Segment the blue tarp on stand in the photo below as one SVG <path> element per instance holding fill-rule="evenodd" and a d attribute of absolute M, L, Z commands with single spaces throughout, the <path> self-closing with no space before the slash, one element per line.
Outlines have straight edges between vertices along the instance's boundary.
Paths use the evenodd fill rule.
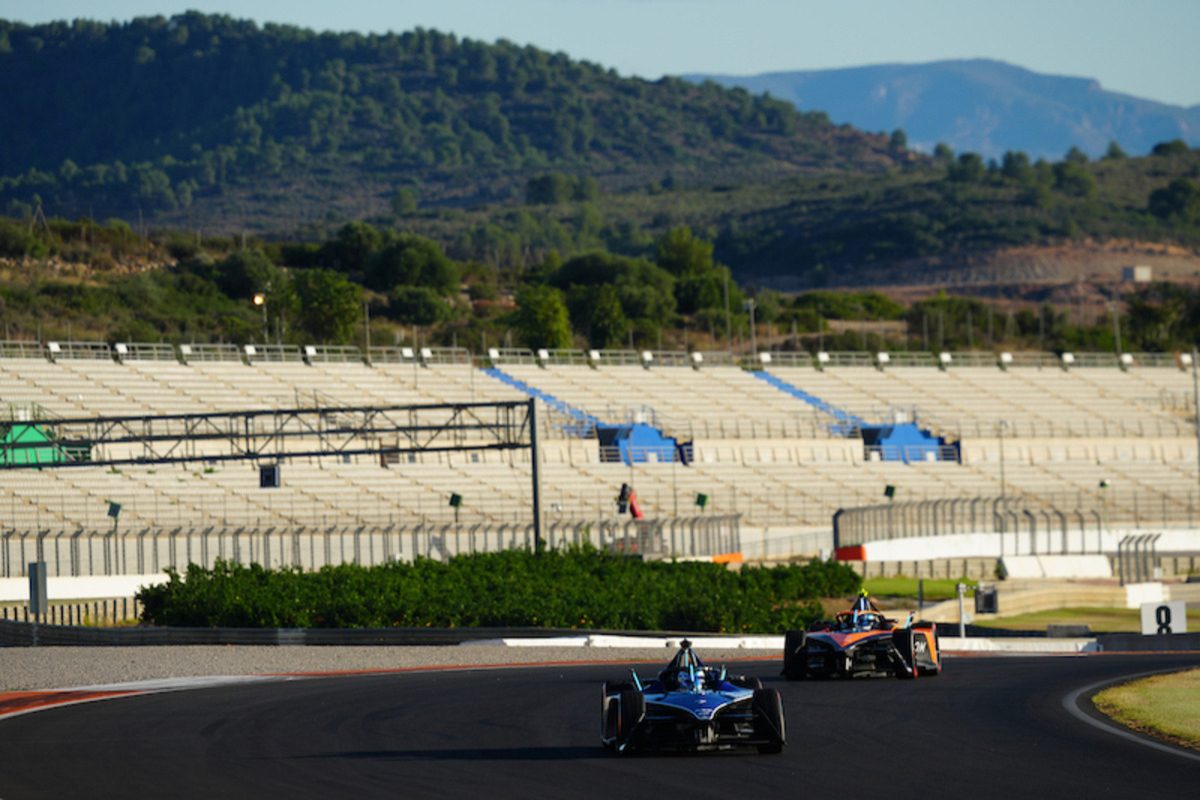
<path fill-rule="evenodd" d="M 960 461 L 958 444 L 948 445 L 943 437 L 934 437 L 929 431 L 920 429 L 915 423 L 907 422 L 888 425 L 868 425 L 861 429 L 864 445 L 868 454 L 875 452 L 879 453 L 880 460 L 887 461 L 916 462 L 945 460 Z"/>
<path fill-rule="evenodd" d="M 620 461 L 625 464 L 655 462 L 672 462 L 677 460 L 686 465 L 690 463 L 691 443 L 679 444 L 676 439 L 666 436 L 659 430 L 643 423 L 616 425 L 601 424 L 597 430 L 603 461 Z"/>

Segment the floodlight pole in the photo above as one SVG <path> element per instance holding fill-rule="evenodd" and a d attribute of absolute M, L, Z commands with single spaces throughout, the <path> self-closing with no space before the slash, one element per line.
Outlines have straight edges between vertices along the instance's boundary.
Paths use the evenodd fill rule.
<path fill-rule="evenodd" d="M 1198 366 L 1197 362 L 1200 354 L 1195 346 L 1192 347 L 1192 361 L 1191 365 L 1192 369 L 1193 389 L 1194 417 L 1196 430 L 1198 453 L 1197 451 L 1198 465 L 1197 479 L 1200 481 L 1200 378 L 1198 378 Z"/>
<path fill-rule="evenodd" d="M 530 431 L 530 447 L 532 494 L 532 503 L 534 546 L 535 552 L 540 552 L 543 546 L 542 529 L 540 454 L 537 406 L 537 399 L 531 397 L 528 402 L 528 419 Z"/>

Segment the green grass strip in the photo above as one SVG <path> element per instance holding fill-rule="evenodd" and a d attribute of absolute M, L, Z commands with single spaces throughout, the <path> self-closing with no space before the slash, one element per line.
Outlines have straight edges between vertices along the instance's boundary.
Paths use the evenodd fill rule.
<path fill-rule="evenodd" d="M 1200 750 L 1200 669 L 1163 675 L 1152 676 L 1109 688 L 1093 697 L 1093 702 L 1099 710 L 1114 720 L 1128 727 L 1192 749 Z"/>

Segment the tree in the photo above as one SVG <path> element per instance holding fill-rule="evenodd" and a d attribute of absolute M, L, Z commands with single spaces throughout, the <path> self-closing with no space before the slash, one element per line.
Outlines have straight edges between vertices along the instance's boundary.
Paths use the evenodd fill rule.
<path fill-rule="evenodd" d="M 446 302 L 434 291 L 426 287 L 414 286 L 398 286 L 390 293 L 388 315 L 400 322 L 408 324 L 431 325 L 446 320 L 450 314 L 450 309 Z"/>
<path fill-rule="evenodd" d="M 328 242 L 321 248 L 321 255 L 326 264 L 341 272 L 360 272 L 365 269 L 369 259 L 382 245 L 383 237 L 380 231 L 363 222 L 356 221 L 344 225 L 338 232 L 334 240 Z"/>
<path fill-rule="evenodd" d="M 955 182 L 970 183 L 979 182 L 984 176 L 985 171 L 983 159 L 979 154 L 968 152 L 960 155 L 957 161 L 948 168 L 947 175 L 948 179 Z"/>
<path fill-rule="evenodd" d="M 624 341 L 629 329 L 629 322 L 625 315 L 616 289 L 611 285 L 606 284 L 595 288 L 589 304 L 590 314 L 588 329 L 588 338 L 591 345 L 596 348 L 605 348 Z"/>
<path fill-rule="evenodd" d="M 645 259 L 630 258 L 599 252 L 576 257 L 568 261 L 549 278 L 549 284 L 567 291 L 572 300 L 581 296 L 574 288 L 610 285 L 615 289 L 626 317 L 643 330 L 655 329 L 673 318 L 676 306 L 674 292 L 676 281 L 670 273 Z M 588 312 L 580 313 L 580 307 L 573 302 L 572 309 L 577 328 L 585 331 Z"/>
<path fill-rule="evenodd" d="M 521 342 L 529 348 L 566 349 L 572 345 L 572 334 L 567 311 L 561 292 L 552 287 L 541 285 L 528 285 L 518 292 L 516 300 L 518 308 L 513 317 L 513 325 Z"/>
<path fill-rule="evenodd" d="M 903 129 L 897 128 L 891 133 L 889 141 L 890 148 L 894 151 L 903 151 L 907 149 L 907 134 Z"/>
<path fill-rule="evenodd" d="M 688 226 L 678 226 L 667 231 L 658 241 L 655 248 L 655 263 L 659 266 L 677 277 L 686 276 L 698 276 L 712 270 L 713 265 L 713 244 L 695 236 Z"/>
<path fill-rule="evenodd" d="M 418 199 L 415 191 L 409 188 L 402 188 L 395 192 L 390 202 L 392 211 L 396 216 L 406 216 L 415 213 L 418 208 Z"/>
<path fill-rule="evenodd" d="M 1200 220 L 1200 186 L 1185 178 L 1176 178 L 1168 186 L 1152 191 L 1148 198 L 1148 208 L 1151 213 L 1164 220 L 1174 219 L 1187 225 Z"/>
<path fill-rule="evenodd" d="M 221 261 L 206 267 L 197 262 L 197 267 L 204 270 L 202 276 L 214 281 L 225 295 L 233 299 L 250 301 L 255 294 L 261 292 L 270 296 L 281 290 L 288 281 L 287 277 L 260 249 L 237 251 Z"/>
<path fill-rule="evenodd" d="M 1095 179 L 1084 164 L 1074 161 L 1064 161 L 1054 165 L 1053 169 L 1055 189 L 1067 194 L 1086 198 L 1095 192 Z"/>
<path fill-rule="evenodd" d="M 1026 153 L 1018 151 L 1007 151 L 1002 157 L 1001 173 L 1007 178 L 1026 185 L 1032 180 L 1033 172 L 1029 157 Z"/>
<path fill-rule="evenodd" d="M 339 273 L 329 269 L 313 269 L 299 272 L 294 279 L 300 306 L 299 324 L 314 340 L 335 344 L 344 344 L 350 341 L 361 311 L 361 288 Z"/>
<path fill-rule="evenodd" d="M 1191 150 L 1187 143 L 1181 139 L 1176 139 L 1170 141 L 1158 143 L 1152 149 L 1152 155 L 1156 156 L 1165 157 L 1190 154 Z"/>
<path fill-rule="evenodd" d="M 1090 160 L 1086 153 L 1084 152 L 1076 146 L 1072 146 L 1065 155 L 1064 161 L 1071 163 L 1083 165 L 1088 164 Z"/>
<path fill-rule="evenodd" d="M 556 172 L 529 179 L 526 186 L 526 203 L 531 205 L 540 204 L 556 204 L 566 202 L 574 197 L 574 189 L 572 180 L 566 175 Z"/>
<path fill-rule="evenodd" d="M 1121 147 L 1117 141 L 1113 140 L 1108 145 L 1107 149 L 1103 157 L 1106 160 L 1118 160 L 1126 158 L 1127 154 Z"/>
<path fill-rule="evenodd" d="M 447 257 L 437 242 L 415 234 L 401 234 L 373 255 L 367 265 L 366 283 L 371 288 L 381 291 L 388 291 L 399 285 L 428 287 L 443 295 L 452 292 L 458 285 L 459 271 L 456 265 Z"/>

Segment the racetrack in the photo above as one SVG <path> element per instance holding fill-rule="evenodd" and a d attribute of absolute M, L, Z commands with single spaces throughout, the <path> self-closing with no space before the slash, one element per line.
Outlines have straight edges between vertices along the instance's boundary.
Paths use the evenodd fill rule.
<path fill-rule="evenodd" d="M 621 676 L 621 666 L 563 666 L 359 676 L 238 685 L 140 696 L 48 710 L 0 721 L 0 798 L 198 797 L 520 797 L 573 798 L 648 797 L 825 797 L 848 798 L 1194 797 L 1200 777 L 1200 761 L 1152 748 L 1085 723 L 1065 711 L 1062 698 L 1084 686 L 1124 675 L 1200 665 L 1200 655 L 1157 654 L 1038 658 L 960 658 L 948 660 L 943 676 L 908 682 L 888 679 L 789 684 L 775 677 L 778 661 L 738 666 L 782 690 L 789 728 L 789 744 L 782 755 L 736 754 L 616 757 L 598 746 L 599 681 Z"/>

